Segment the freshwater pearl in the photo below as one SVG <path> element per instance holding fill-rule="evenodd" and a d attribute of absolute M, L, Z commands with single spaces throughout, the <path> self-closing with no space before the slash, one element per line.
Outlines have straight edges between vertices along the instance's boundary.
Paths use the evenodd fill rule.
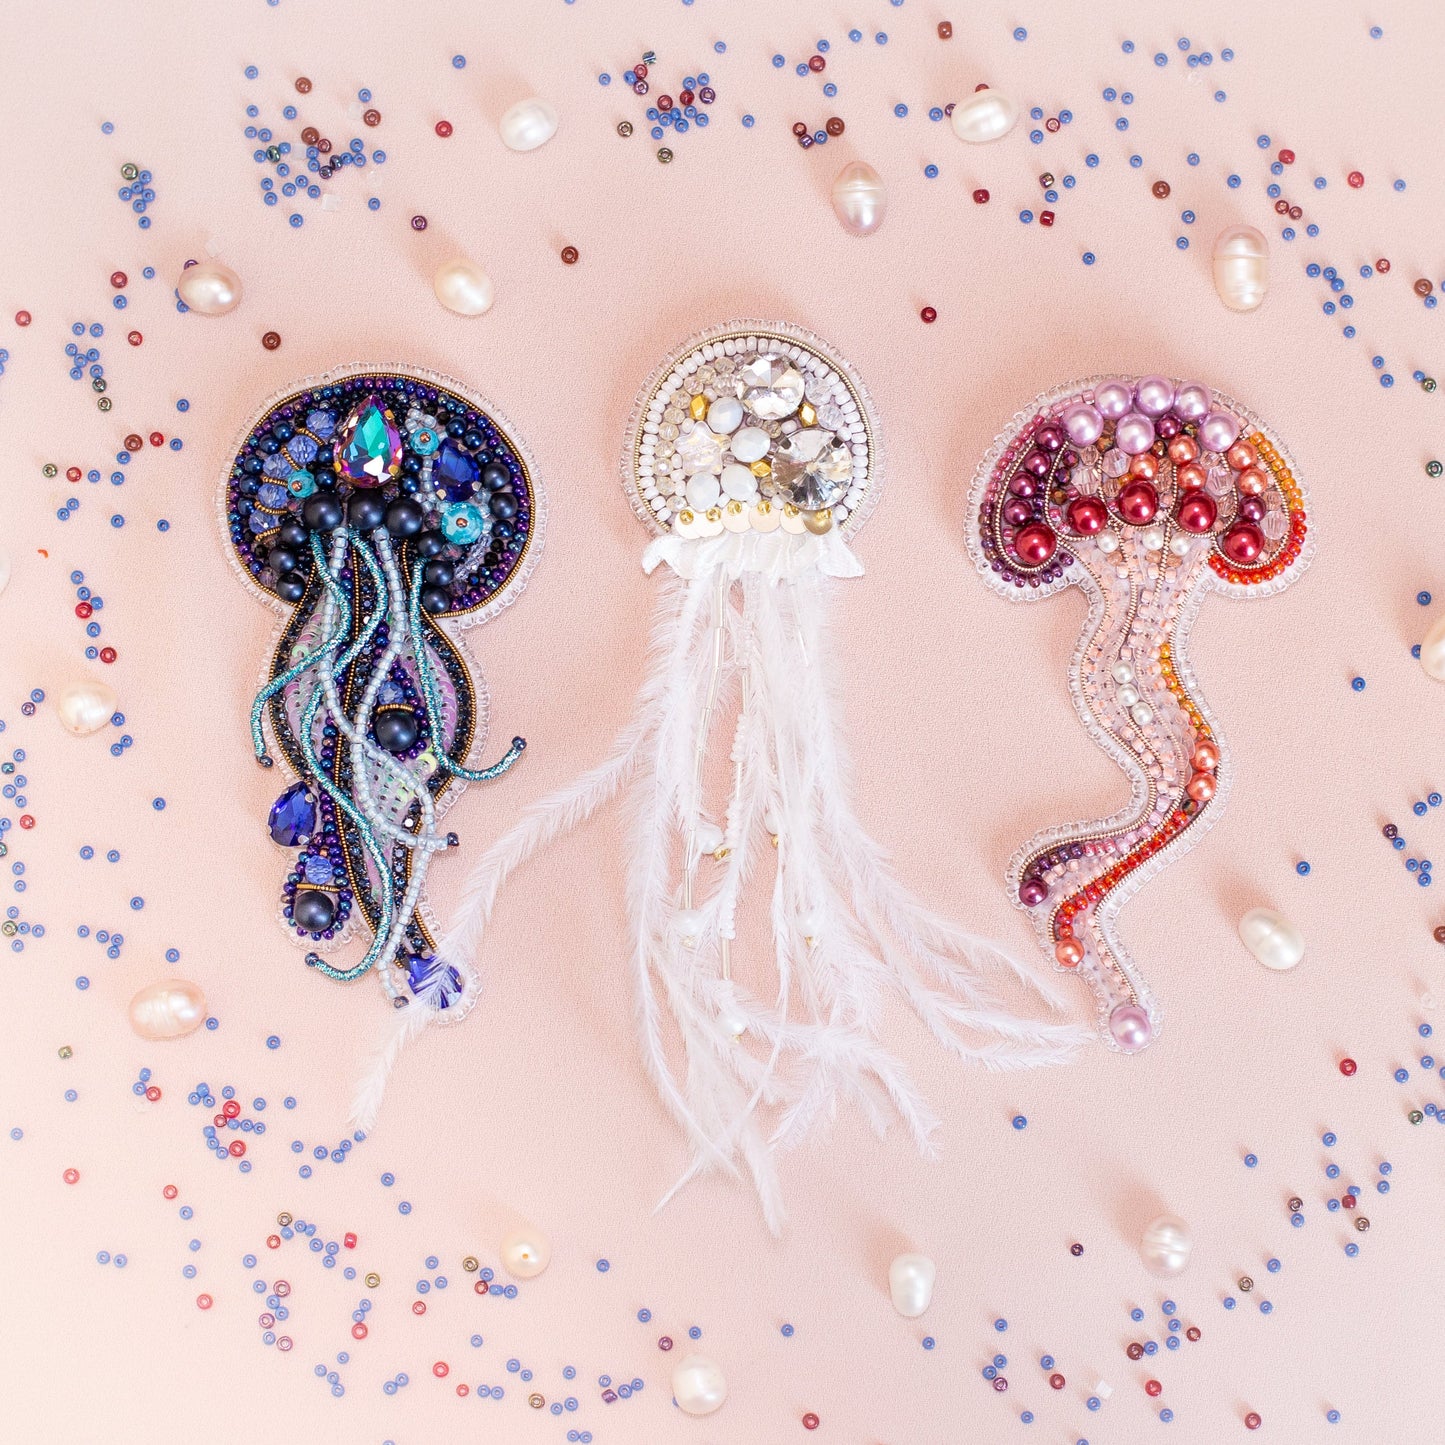
<path fill-rule="evenodd" d="M 749 1018 L 730 988 L 725 983 L 719 991 L 717 1020 L 725 1035 L 735 1041 L 739 1040 L 747 1031 L 749 1026 Z"/>
<path fill-rule="evenodd" d="M 243 288 L 239 276 L 230 268 L 215 260 L 204 260 L 183 270 L 175 288 L 180 298 L 189 309 L 202 315 L 217 316 L 230 312 L 241 300 Z"/>
<path fill-rule="evenodd" d="M 1128 413 L 1133 404 L 1133 390 L 1128 382 L 1121 380 L 1107 380 L 1094 387 L 1094 404 L 1105 419 L 1117 421 Z"/>
<path fill-rule="evenodd" d="M 74 736 L 84 736 L 94 733 L 108 724 L 112 715 L 116 712 L 117 696 L 107 684 L 97 679 L 85 679 L 68 685 L 58 695 L 56 701 L 56 713 L 63 727 Z"/>
<path fill-rule="evenodd" d="M 707 413 L 708 428 L 716 434 L 729 435 L 740 425 L 743 417 L 742 403 L 737 397 L 723 396 L 714 400 L 709 407 Z"/>
<path fill-rule="evenodd" d="M 1268 285 L 1269 253 L 1268 242 L 1262 233 L 1252 226 L 1240 225 L 1221 230 L 1215 241 L 1213 255 L 1213 279 L 1217 293 L 1226 307 L 1237 312 L 1246 312 L 1257 308 L 1264 300 Z"/>
<path fill-rule="evenodd" d="M 1062 412 L 1061 420 L 1071 442 L 1078 447 L 1090 446 L 1097 441 L 1102 432 L 1103 418 L 1098 408 L 1088 403 L 1075 403 Z"/>
<path fill-rule="evenodd" d="M 686 1414 L 700 1416 L 711 1414 L 723 1404 L 727 1393 L 726 1382 L 718 1365 L 707 1357 L 692 1353 L 679 1361 L 672 1371 L 671 1380 L 672 1393 L 678 1407 Z"/>
<path fill-rule="evenodd" d="M 1142 728 L 1147 726 L 1153 719 L 1154 715 L 1151 708 L 1145 703 L 1141 701 L 1133 705 L 1130 709 L 1130 716 L 1138 727 Z"/>
<path fill-rule="evenodd" d="M 1223 411 L 1211 411 L 1200 425 L 1200 440 L 1207 451 L 1225 453 L 1233 445 L 1239 434 L 1240 422 L 1232 415 Z"/>
<path fill-rule="evenodd" d="M 1121 661 L 1115 665 L 1112 671 L 1112 675 L 1115 681 L 1121 684 L 1131 682 L 1134 677 L 1134 670 L 1130 665 Z"/>
<path fill-rule="evenodd" d="M 1118 537 L 1111 532 L 1106 532 L 1099 535 L 1096 542 L 1099 551 L 1107 555 L 1117 551 L 1120 545 Z"/>
<path fill-rule="evenodd" d="M 494 286 L 488 275 L 475 263 L 464 257 L 457 257 L 439 266 L 434 275 L 433 285 L 437 299 L 447 309 L 461 316 L 478 316 L 488 311 L 493 304 L 495 296 Z"/>
<path fill-rule="evenodd" d="M 1161 1277 L 1172 1277 L 1181 1273 L 1187 1265 L 1192 1248 L 1192 1236 L 1186 1223 L 1175 1216 L 1165 1215 L 1152 1220 L 1145 1228 L 1140 1243 L 1140 1257 L 1150 1272 Z"/>
<path fill-rule="evenodd" d="M 995 141 L 1007 134 L 1017 122 L 1018 110 L 1014 102 L 1001 92 L 989 87 L 971 94 L 954 104 L 951 118 L 954 132 L 961 139 L 974 145 Z"/>
<path fill-rule="evenodd" d="M 1174 401 L 1175 391 L 1173 384 L 1162 376 L 1150 376 L 1141 379 L 1136 387 L 1137 404 L 1139 411 L 1152 418 L 1158 418 L 1170 409 Z"/>
<path fill-rule="evenodd" d="M 1174 410 L 1177 416 L 1186 421 L 1198 421 L 1208 413 L 1211 405 L 1211 396 L 1208 388 L 1198 383 L 1187 382 L 1180 385 L 1175 395 Z"/>
<path fill-rule="evenodd" d="M 1159 551 L 1164 547 L 1165 533 L 1161 526 L 1155 525 L 1145 528 L 1140 535 L 1140 540 L 1147 551 Z"/>
<path fill-rule="evenodd" d="M 1112 1010 L 1109 1017 L 1109 1027 L 1111 1035 L 1123 1052 L 1132 1054 L 1140 1051 L 1151 1041 L 1153 1033 L 1152 1024 L 1145 1010 L 1136 1004 L 1122 1002 Z"/>
<path fill-rule="evenodd" d="M 936 1263 L 926 1255 L 907 1253 L 894 1258 L 889 1267 L 889 1292 L 895 1310 L 905 1318 L 917 1318 L 925 1312 L 931 1302 L 937 1271 Z"/>
<path fill-rule="evenodd" d="M 525 152 L 538 148 L 554 135 L 558 127 L 558 114 L 551 104 L 537 96 L 518 101 L 502 117 L 499 123 L 499 131 L 504 144 L 514 151 Z"/>
<path fill-rule="evenodd" d="M 166 979 L 152 984 L 142 989 L 131 999 L 128 1010 L 131 1027 L 138 1036 L 150 1040 L 163 1040 L 179 1038 L 192 1032 L 204 1022 L 207 1012 L 206 1000 L 200 986 L 186 980 Z"/>
<path fill-rule="evenodd" d="M 1123 685 L 1118 690 L 1117 697 L 1120 704 L 1126 708 L 1131 708 L 1139 701 L 1140 695 L 1137 689 L 1131 685 Z"/>
<path fill-rule="evenodd" d="M 822 934 L 826 925 L 826 913 L 821 909 L 815 908 L 807 910 L 798 917 L 798 925 L 802 936 L 807 940 L 811 941 L 819 938 Z"/>
<path fill-rule="evenodd" d="M 853 161 L 843 167 L 833 182 L 831 196 L 834 212 L 845 229 L 856 235 L 868 235 L 877 230 L 885 218 L 887 206 L 887 194 L 882 179 L 872 167 L 861 161 Z"/>
<path fill-rule="evenodd" d="M 1298 928 L 1287 917 L 1272 909 L 1260 907 L 1248 911 L 1239 922 L 1238 931 L 1243 944 L 1259 962 L 1271 970 L 1282 971 L 1293 968 L 1301 961 L 1304 951 L 1304 940 Z"/>
<path fill-rule="evenodd" d="M 1445 614 L 1427 631 L 1420 645 L 1420 663 L 1426 674 L 1435 680 L 1445 682 Z"/>
<path fill-rule="evenodd" d="M 518 1279 L 531 1279 L 541 1274 L 550 1262 L 550 1245 L 546 1237 L 537 1231 L 519 1230 L 508 1235 L 501 1243 L 500 1252 L 501 1262 L 509 1274 Z"/>

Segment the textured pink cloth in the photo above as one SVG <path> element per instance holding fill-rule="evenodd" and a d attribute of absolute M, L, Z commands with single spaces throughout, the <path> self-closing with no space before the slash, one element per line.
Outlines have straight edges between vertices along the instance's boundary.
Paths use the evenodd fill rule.
<path fill-rule="evenodd" d="M 1419 1066 L 1420 993 L 1442 987 L 1436 908 L 1378 834 L 1393 817 L 1417 856 L 1438 855 L 1439 814 L 1414 819 L 1408 805 L 1442 782 L 1438 693 L 1409 656 L 1440 578 L 1427 459 L 1443 405 L 1409 382 L 1439 348 L 1439 323 L 1409 291 L 1440 254 L 1435 129 L 1444 20 L 1422 0 L 1393 5 L 1377 43 L 1358 9 L 1220 3 L 1187 19 L 1213 66 L 1189 71 L 1157 6 L 860 5 L 512 3 L 93 6 L 13 0 L 0 67 L 10 202 L 0 210 L 0 421 L 7 439 L 0 531 L 15 574 L 0 602 L 0 757 L 22 746 L 35 830 L 6 837 L 31 886 L 9 900 L 48 932 L 10 960 L 0 1082 L 0 1433 L 18 1441 L 456 1440 L 790 1442 L 816 1410 L 820 1441 L 901 1445 L 1012 1441 L 1028 1408 L 1040 1440 L 1147 1440 L 1168 1405 L 1176 1443 L 1233 1440 L 1253 1408 L 1274 1442 L 1323 1439 L 1325 1410 L 1343 1411 L 1342 1439 L 1416 1445 L 1441 1437 L 1430 1346 L 1445 1322 L 1439 1126 L 1404 1120 L 1442 1087 Z M 850 358 L 875 397 L 887 451 L 886 495 L 856 544 L 868 575 L 836 587 L 843 709 L 862 818 L 922 898 L 1025 951 L 1033 945 L 1000 884 L 1012 848 L 1041 825 L 1115 807 L 1125 783 L 1076 722 L 1064 684 L 1084 599 L 1013 610 L 973 576 L 962 545 L 968 479 L 997 429 L 1046 386 L 1111 369 L 1197 376 L 1252 405 L 1291 446 L 1311 492 L 1320 556 L 1287 594 L 1256 606 L 1210 601 L 1193 635 L 1197 673 L 1231 741 L 1238 774 L 1226 814 L 1200 847 L 1126 907 L 1120 926 L 1166 1010 L 1164 1039 L 1137 1060 L 1093 1050 L 1070 1071 L 993 1077 L 959 1068 L 900 1016 L 888 1033 L 945 1119 L 937 1163 L 846 1113 L 830 1137 L 783 1163 L 791 1232 L 770 1240 L 745 1186 L 711 1178 L 651 1215 L 685 1156 L 637 1061 L 624 943 L 620 822 L 613 812 L 517 875 L 490 930 L 480 1011 L 405 1057 L 375 1136 L 303 1182 L 288 1142 L 335 1145 L 355 1067 L 385 1017 L 380 991 L 310 975 L 273 920 L 284 862 L 263 831 L 274 782 L 249 761 L 246 713 L 273 619 L 236 584 L 217 534 L 214 496 L 238 427 L 266 394 L 341 361 L 391 358 L 450 372 L 496 402 L 532 448 L 552 504 L 545 555 L 520 603 L 470 637 L 493 692 L 493 744 L 525 732 L 525 762 L 451 815 L 467 846 L 431 874 L 442 918 L 475 852 L 533 800 L 601 758 L 635 698 L 656 584 L 637 565 L 645 539 L 616 482 L 624 419 L 650 366 L 697 327 L 738 314 L 812 326 Z M 362 136 L 389 160 L 331 183 L 343 206 L 261 205 L 245 105 L 281 135 Z M 1021 126 L 999 145 L 969 150 L 925 113 L 985 80 L 1074 123 L 1035 148 Z M 104 671 L 136 742 L 123 758 L 18 709 L 29 690 Z M 680 137 L 665 168 L 620 72 L 655 48 L 654 95 L 707 68 L 718 91 L 710 128 Z M 171 972 L 202 982 L 221 1027 L 166 1047 L 142 1042 L 124 1024 L 131 992 Z M 1257 314 L 1226 313 L 1210 287 L 1210 239 L 1242 219 L 1272 236 L 1274 289 Z M 514 1301 L 476 1299 L 459 1264 L 525 1222 L 550 1235 L 555 1262 Z M 197 1081 L 270 1101 L 248 1176 L 207 1156 Z M 732 1388 L 719 1415 L 689 1422 L 670 1407 L 667 1374 L 694 1323 Z M 170 287 L 208 243 L 245 278 L 245 301 L 224 320 L 175 315 Z M 844 235 L 827 205 L 831 176 L 856 157 L 881 171 L 891 211 L 874 238 Z M 1238 944 L 1235 921 L 1257 903 L 1290 913 L 1309 942 L 1296 972 L 1268 974 Z M 299 1241 L 266 1250 L 279 1210 L 361 1238 L 353 1262 L 384 1277 L 373 1291 L 323 1268 Z M 1144 1275 L 1134 1247 L 1144 1221 L 1167 1207 L 1195 1228 L 1191 1269 L 1166 1286 Z M 435 305 L 431 270 L 462 250 L 495 277 L 495 311 L 467 322 Z M 904 1322 L 886 1299 L 887 1262 L 908 1248 L 939 1261 L 933 1310 Z M 506 152 L 495 121 L 528 92 L 555 102 L 562 128 L 538 153 Z M 1322 237 L 1281 242 L 1258 133 L 1300 156 L 1280 182 Z M 73 321 L 104 321 L 108 416 L 61 355 Z M 122 488 L 64 481 L 66 465 L 108 473 L 128 431 L 183 436 L 182 453 L 143 451 Z M 262 1348 L 254 1277 L 290 1279 L 292 1354 Z M 85 663 L 71 569 L 102 595 L 113 668 Z M 1076 175 L 1051 231 L 1018 223 L 1045 170 Z M 1203 1341 L 1132 1365 L 1126 1343 L 1164 1337 L 1166 1295 Z M 1359 306 L 1328 320 L 1306 261 L 1337 264 Z M 115 196 L 124 161 L 154 172 L 150 231 Z M 847 134 L 805 154 L 787 132 L 837 113 Z M 1360 1235 L 1324 1199 L 1353 1182 L 1375 1227 Z M 600 1374 L 647 1381 L 637 1398 L 601 1405 Z M 525 1408 L 527 1390 L 583 1402 L 563 1419 Z M 820 35 L 833 42 L 823 78 L 794 77 Z M 1009 1356 L 1007 1395 L 978 1378 L 995 1351 Z M 384 121 L 367 131 L 349 98 L 366 85 Z M 455 1383 L 506 1385 L 503 1400 L 457 1399 Z M 129 1093 L 142 1065 L 165 1092 L 155 1105 Z M 115 962 L 78 924 L 126 935 Z M 375 1299 L 366 1341 L 348 1333 L 361 1295 Z M 416 1317 L 414 1280 L 448 1275 Z M 1243 1273 L 1257 1282 L 1231 1314 L 1220 1303 Z M 131 305 L 113 312 L 108 275 L 120 269 Z M 1051 1392 L 1037 1361 L 1049 1352 L 1068 1385 Z M 1379 351 L 1399 382 L 1382 390 L 1367 359 Z M 1115 1390 L 1096 1418 L 1084 1401 L 1100 1379 Z M 311 1373 L 340 1368 L 344 1400 Z M 1356 281 L 1383 254 L 1390 276 Z"/>

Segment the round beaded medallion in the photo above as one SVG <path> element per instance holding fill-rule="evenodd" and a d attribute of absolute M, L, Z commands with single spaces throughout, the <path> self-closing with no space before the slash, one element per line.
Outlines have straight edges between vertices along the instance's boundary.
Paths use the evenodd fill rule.
<path fill-rule="evenodd" d="M 1153 376 L 1078 382 L 1041 395 L 995 442 L 976 473 L 970 501 L 969 550 L 983 578 L 1008 598 L 1028 601 L 1077 584 L 1090 599 L 1090 614 L 1075 652 L 1070 691 L 1085 727 L 1132 779 L 1131 801 L 1109 819 L 1047 829 L 1017 851 L 1008 869 L 1009 888 L 1059 967 L 1083 975 L 1095 990 L 1104 1041 L 1127 1053 L 1144 1048 L 1159 1032 L 1160 1012 L 1114 926 L 1121 904 L 1168 861 L 1188 850 L 1220 814 L 1231 779 L 1229 751 L 1194 679 L 1187 653 L 1188 635 L 1204 596 L 1216 591 L 1246 598 L 1281 591 L 1305 568 L 1313 549 L 1302 486 L 1283 443 L 1250 411 L 1206 386 Z"/>
<path fill-rule="evenodd" d="M 789 324 L 741 321 L 716 326 L 693 337 L 653 371 L 630 418 L 622 467 L 624 484 L 635 511 L 652 530 L 691 539 L 752 532 L 823 533 L 860 526 L 875 501 L 880 477 L 877 431 L 865 390 L 851 368 L 814 334 Z"/>
<path fill-rule="evenodd" d="M 510 768 L 526 744 L 520 738 L 489 768 L 471 764 L 486 732 L 487 699 L 460 645 L 445 629 L 484 621 L 518 595 L 540 549 L 544 506 L 526 453 L 492 408 L 444 376 L 392 367 L 349 367 L 309 380 L 266 403 L 247 427 L 227 468 L 221 499 L 221 522 L 242 576 L 285 616 L 250 717 L 256 759 L 270 767 L 266 723 L 277 754 L 296 779 L 270 809 L 269 830 L 275 842 L 296 852 L 282 891 L 282 920 L 320 972 L 345 981 L 375 968 L 396 1004 L 424 995 L 429 1009 L 462 1013 L 472 991 L 457 969 L 438 961 L 421 890 L 429 858 L 457 842 L 437 826 L 459 783 L 491 779 Z M 318 951 L 343 944 L 359 917 L 373 937 L 363 960 L 346 970 L 323 962 Z"/>

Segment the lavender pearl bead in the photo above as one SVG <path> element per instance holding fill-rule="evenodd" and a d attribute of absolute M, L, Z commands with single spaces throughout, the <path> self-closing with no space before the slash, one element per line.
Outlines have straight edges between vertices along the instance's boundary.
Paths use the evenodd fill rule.
<path fill-rule="evenodd" d="M 1132 412 L 1120 419 L 1116 425 L 1115 436 L 1116 445 L 1127 455 L 1138 455 L 1147 451 L 1155 440 L 1155 431 L 1153 423 L 1148 417 L 1136 412 Z"/>
<path fill-rule="evenodd" d="M 1124 1003 L 1113 1008 L 1109 1017 L 1109 1027 L 1111 1035 L 1122 1051 L 1131 1054 L 1139 1052 L 1151 1042 L 1153 1035 L 1152 1024 L 1146 1011 L 1136 1004 Z"/>
<path fill-rule="evenodd" d="M 1033 510 L 1029 502 L 1015 498 L 1005 504 L 1002 514 L 1005 521 L 1012 526 L 1022 526 L 1033 516 Z"/>
<path fill-rule="evenodd" d="M 1222 453 L 1233 445 L 1239 434 L 1240 425 L 1237 419 L 1227 412 L 1218 411 L 1209 413 L 1200 426 L 1200 440 L 1206 451 Z"/>
<path fill-rule="evenodd" d="M 1094 390 L 1094 404 L 1106 420 L 1118 420 L 1128 413 L 1133 403 L 1133 392 L 1129 383 L 1121 380 L 1111 380 L 1099 384 Z"/>
<path fill-rule="evenodd" d="M 1184 421 L 1199 421 L 1209 412 L 1211 401 L 1209 389 L 1199 383 L 1186 382 L 1179 387 L 1174 400 L 1174 410 Z"/>
<path fill-rule="evenodd" d="M 1080 447 L 1089 446 L 1098 440 L 1103 428 L 1103 418 L 1097 407 L 1087 403 L 1076 403 L 1065 410 L 1060 419 L 1064 428 L 1073 444 Z"/>
<path fill-rule="evenodd" d="M 1151 418 L 1162 416 L 1174 404 L 1175 390 L 1173 384 L 1162 376 L 1149 376 L 1140 380 L 1137 387 L 1137 402 L 1138 410 Z"/>

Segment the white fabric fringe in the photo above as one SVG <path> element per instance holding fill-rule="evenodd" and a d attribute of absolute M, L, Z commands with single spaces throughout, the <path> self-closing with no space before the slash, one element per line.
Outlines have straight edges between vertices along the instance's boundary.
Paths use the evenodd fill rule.
<path fill-rule="evenodd" d="M 825 624 L 825 576 L 858 576 L 857 560 L 835 531 L 822 537 L 753 533 L 692 542 L 668 536 L 652 544 L 644 565 L 666 562 L 672 572 L 657 610 L 648 672 L 637 710 L 607 760 L 570 786 L 537 803 L 477 861 L 439 956 L 474 961 L 501 884 L 526 859 L 623 792 L 630 816 L 626 871 L 637 1020 L 647 1072 L 691 1143 L 692 1162 L 673 1192 L 704 1167 L 749 1171 L 773 1231 L 784 1221 L 773 1156 L 834 1116 L 840 1099 L 857 1101 L 880 1133 L 895 1112 L 927 1153 L 938 1122 L 899 1064 L 876 1040 L 880 1014 L 889 994 L 902 997 L 945 1048 L 993 1069 L 1061 1063 L 1089 1036 L 1081 1028 L 1014 1017 L 999 1004 L 981 974 L 989 966 L 1014 973 L 1057 1008 L 1058 994 L 1002 949 L 934 915 L 900 886 L 852 811 L 844 756 L 836 735 Z M 774 984 L 771 1000 L 756 999 L 732 982 L 725 969 L 741 893 L 760 860 L 774 859 L 771 911 Z M 725 838 L 716 856 L 694 858 L 694 897 L 686 911 L 680 887 L 696 826 L 708 817 L 698 756 L 720 736 L 714 697 L 736 711 L 731 750 L 734 787 L 719 820 Z M 774 852 L 765 814 L 779 838 Z"/>

